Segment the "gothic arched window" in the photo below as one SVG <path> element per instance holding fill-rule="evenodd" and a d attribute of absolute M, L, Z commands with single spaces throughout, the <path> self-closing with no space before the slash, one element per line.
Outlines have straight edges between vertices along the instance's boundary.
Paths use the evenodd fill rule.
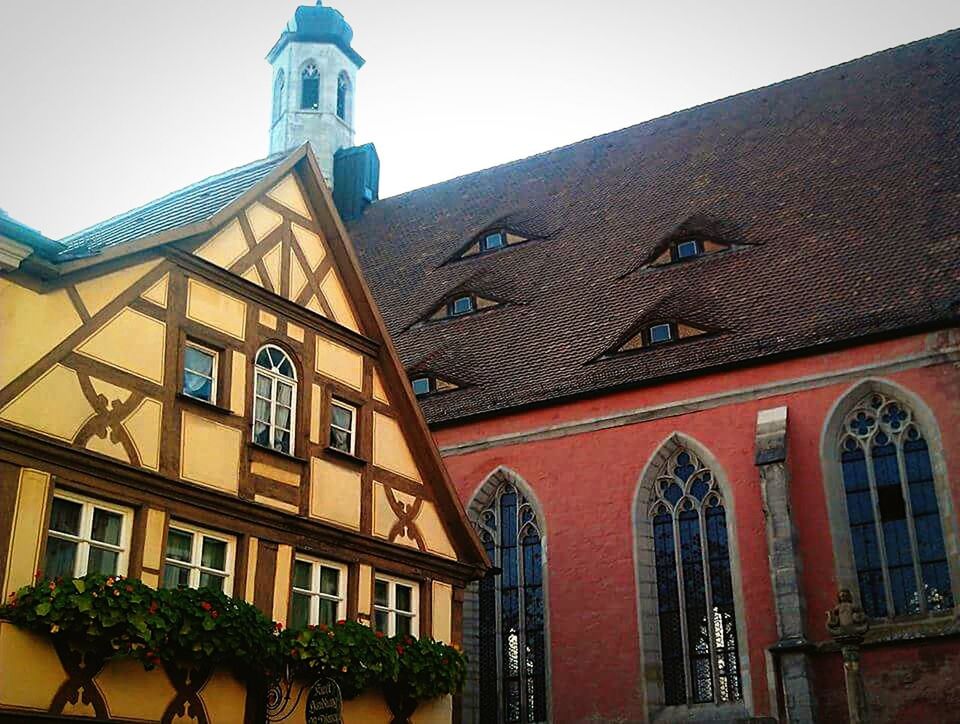
<path fill-rule="evenodd" d="M 319 69 L 315 63 L 309 63 L 304 68 L 301 74 L 301 109 L 308 109 L 319 110 Z"/>
<path fill-rule="evenodd" d="M 288 354 L 277 345 L 267 344 L 258 351 L 255 360 L 253 439 L 255 443 L 292 455 L 294 450 L 295 418 L 297 392 L 297 380 L 295 368 Z"/>
<path fill-rule="evenodd" d="M 653 486 L 649 511 L 652 525 L 664 701 L 666 706 L 734 702 L 742 700 L 740 661 L 724 500 L 712 473 L 689 449 L 679 448 L 660 471 Z"/>
<path fill-rule="evenodd" d="M 504 480 L 489 498 L 479 514 L 476 525 L 489 558 L 502 573 L 486 577 L 479 585 L 479 713 L 481 722 L 545 722 L 547 718 L 547 703 L 545 619 L 541 525 L 531 504 L 513 483 Z"/>
<path fill-rule="evenodd" d="M 348 120 L 347 115 L 349 108 L 350 80 L 346 72 L 342 71 L 338 76 L 336 113 L 339 118 L 346 121 Z"/>
<path fill-rule="evenodd" d="M 838 452 L 854 561 L 862 606 L 869 616 L 877 618 L 942 611 L 954 607 L 948 561 L 929 448 L 909 406 L 898 400 L 875 391 L 866 395 L 846 414 L 840 435 Z"/>
<path fill-rule="evenodd" d="M 272 119 L 272 123 L 275 123 L 279 118 L 282 112 L 283 102 L 283 94 L 285 83 L 285 77 L 283 69 L 279 70 L 275 79 L 273 94 Z"/>

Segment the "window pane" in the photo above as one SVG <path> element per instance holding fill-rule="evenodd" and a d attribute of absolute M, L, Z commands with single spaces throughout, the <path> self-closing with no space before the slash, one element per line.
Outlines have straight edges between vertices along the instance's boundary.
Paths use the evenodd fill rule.
<path fill-rule="evenodd" d="M 292 598 L 290 619 L 288 625 L 291 628 L 304 628 L 310 623 L 309 619 L 310 597 L 306 595 L 297 593 L 293 593 Z"/>
<path fill-rule="evenodd" d="M 294 565 L 293 584 L 294 587 L 306 590 L 312 590 L 312 563 L 305 561 L 297 560 Z"/>
<path fill-rule="evenodd" d="M 331 626 L 338 620 L 337 615 L 337 602 L 327 599 L 319 599 L 319 621 L 317 622 Z"/>
<path fill-rule="evenodd" d="M 341 428 L 350 429 L 352 428 L 352 421 L 353 417 L 352 410 L 346 409 L 337 405 L 331 405 L 331 423 Z"/>
<path fill-rule="evenodd" d="M 395 607 L 399 610 L 406 611 L 412 611 L 412 590 L 410 587 L 398 584 L 396 587 L 396 603 Z"/>
<path fill-rule="evenodd" d="M 117 513 L 95 508 L 93 513 L 92 530 L 91 536 L 93 540 L 115 545 L 120 545 L 120 539 L 123 519 L 121 515 Z"/>
<path fill-rule="evenodd" d="M 266 423 L 256 422 L 254 426 L 254 440 L 258 445 L 269 446 L 269 428 Z"/>
<path fill-rule="evenodd" d="M 696 256 L 699 254 L 699 245 L 697 241 L 686 241 L 677 244 L 677 257 L 681 259 Z"/>
<path fill-rule="evenodd" d="M 188 532 L 174 529 L 168 531 L 167 551 L 166 556 L 169 559 L 190 562 L 192 557 L 193 534 Z"/>
<path fill-rule="evenodd" d="M 264 423 L 269 423 L 270 419 L 270 405 L 268 401 L 257 397 L 255 405 L 255 419 Z"/>
<path fill-rule="evenodd" d="M 268 349 L 264 348 L 259 351 L 256 358 L 256 365 L 264 368 L 271 369 L 273 365 L 270 357 Z"/>
<path fill-rule="evenodd" d="M 485 250 L 494 249 L 503 246 L 503 235 L 498 232 L 485 236 L 484 243 Z"/>
<path fill-rule="evenodd" d="M 471 297 L 461 297 L 454 300 L 452 304 L 451 311 L 452 314 L 461 314 L 469 312 L 473 310 L 473 302 Z"/>
<path fill-rule="evenodd" d="M 214 355 L 190 346 L 185 347 L 184 363 L 185 369 L 207 377 L 212 377 L 214 364 Z"/>
<path fill-rule="evenodd" d="M 226 570 L 227 543 L 223 541 L 207 537 L 204 537 L 202 547 L 201 565 L 207 568 L 211 568 L 222 571 Z"/>
<path fill-rule="evenodd" d="M 289 454 L 291 452 L 290 435 L 289 431 L 277 429 L 274 434 L 275 438 L 274 449 L 284 452 Z"/>
<path fill-rule="evenodd" d="M 389 585 L 386 581 L 380 580 L 376 580 L 375 585 L 375 597 L 374 595 L 375 604 L 383 606 L 388 606 L 388 589 Z"/>
<path fill-rule="evenodd" d="M 290 378 L 295 378 L 294 370 L 292 364 L 288 359 L 284 358 L 279 364 L 277 370 L 281 374 Z"/>
<path fill-rule="evenodd" d="M 412 381 L 412 387 L 415 394 L 418 395 L 426 394 L 430 392 L 430 382 L 429 378 L 417 378 Z"/>
<path fill-rule="evenodd" d="M 289 431 L 290 429 L 291 415 L 291 408 L 278 405 L 275 412 L 275 420 L 276 426 L 284 430 Z"/>
<path fill-rule="evenodd" d="M 351 444 L 350 435 L 348 432 L 335 428 L 331 428 L 330 433 L 330 446 L 338 450 L 349 453 L 351 452 Z"/>
<path fill-rule="evenodd" d="M 321 570 L 320 592 L 329 595 L 339 595 L 339 570 L 323 566 Z"/>
<path fill-rule="evenodd" d="M 410 635 L 412 632 L 412 619 L 398 614 L 396 620 L 396 635 Z"/>
<path fill-rule="evenodd" d="M 225 578 L 224 577 L 204 572 L 200 573 L 199 587 L 204 588 L 204 587 L 214 589 L 222 592 L 224 589 Z"/>
<path fill-rule="evenodd" d="M 256 394 L 261 397 L 271 399 L 272 382 L 270 378 L 261 374 L 256 374 Z"/>
<path fill-rule="evenodd" d="M 661 324 L 659 325 L 655 325 L 650 328 L 650 339 L 651 343 L 655 343 L 668 341 L 672 338 L 670 325 L 666 324 Z"/>
<path fill-rule="evenodd" d="M 51 513 L 50 529 L 78 536 L 80 533 L 80 520 L 82 508 L 81 504 L 59 498 L 54 498 Z"/>
<path fill-rule="evenodd" d="M 72 542 L 48 536 L 46 556 L 45 575 L 52 578 L 60 576 L 70 577 L 74 575 L 77 544 Z"/>
<path fill-rule="evenodd" d="M 116 551 L 111 551 L 91 546 L 89 554 L 87 573 L 98 573 L 111 575 L 115 575 L 118 571 L 118 563 L 119 555 Z"/>
<path fill-rule="evenodd" d="M 212 380 L 187 371 L 184 375 L 183 393 L 189 396 L 208 401 L 212 401 Z"/>
<path fill-rule="evenodd" d="M 277 384 L 278 400 L 280 404 L 290 407 L 292 403 L 292 386 L 286 383 L 278 382 Z"/>
<path fill-rule="evenodd" d="M 180 586 L 189 587 L 189 569 L 168 563 L 164 565 L 163 580 L 163 588 L 176 588 Z"/>
<path fill-rule="evenodd" d="M 389 614 L 385 611 L 376 609 L 374 617 L 374 629 L 386 633 L 388 632 L 388 626 Z"/>

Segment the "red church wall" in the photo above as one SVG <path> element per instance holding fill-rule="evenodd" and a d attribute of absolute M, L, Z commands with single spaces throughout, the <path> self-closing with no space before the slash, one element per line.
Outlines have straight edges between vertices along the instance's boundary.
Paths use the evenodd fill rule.
<path fill-rule="evenodd" d="M 445 456 L 465 504 L 489 473 L 501 465 L 512 469 L 531 486 L 545 514 L 553 715 L 556 722 L 578 722 L 589 718 L 643 720 L 645 710 L 640 662 L 632 523 L 634 497 L 642 470 L 663 441 L 676 430 L 696 439 L 715 456 L 729 485 L 726 496 L 735 517 L 746 620 L 740 620 L 749 648 L 749 673 L 754 715 L 775 714 L 768 674 L 767 650 L 777 639 L 760 484 L 754 457 L 757 412 L 784 405 L 788 407 L 788 461 L 792 477 L 792 509 L 799 542 L 809 639 L 825 642 L 824 612 L 836 602 L 834 560 L 821 472 L 821 432 L 834 403 L 860 379 L 883 378 L 905 387 L 927 403 L 939 423 L 954 500 L 960 481 L 960 375 L 954 365 L 929 354 L 956 345 L 960 335 L 940 333 L 878 343 L 808 358 L 775 363 L 527 411 L 435 430 L 440 448 L 638 409 L 810 377 L 793 391 L 750 399 L 748 395 L 717 407 L 559 438 L 535 440 Z M 818 658 L 815 695 L 831 707 L 842 698 L 842 679 L 829 659 Z M 886 649 L 864 656 L 870 685 L 881 685 L 890 660 Z M 915 659 L 918 678 L 929 675 L 919 652 Z M 944 644 L 955 663 L 957 644 Z M 886 363 L 880 371 L 856 371 Z"/>

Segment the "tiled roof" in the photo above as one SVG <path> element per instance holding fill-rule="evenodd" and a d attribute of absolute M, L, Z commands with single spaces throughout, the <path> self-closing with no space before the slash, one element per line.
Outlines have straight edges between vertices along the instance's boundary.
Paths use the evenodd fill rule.
<path fill-rule="evenodd" d="M 960 290 L 960 31 L 954 31 L 812 74 L 674 114 L 522 160 L 379 201 L 349 226 L 365 272 L 406 365 L 465 383 L 465 388 L 422 399 L 427 418 L 435 423 L 622 385 L 638 384 L 884 333 L 956 321 Z M 663 240 L 689 218 L 712 217 L 741 247 L 663 268 L 638 268 Z M 677 318 L 718 332 L 680 343 L 597 359 L 639 318 Z M 467 288 L 511 303 L 469 316 L 424 324 L 414 323 L 454 288 Z M 469 259 L 445 263 L 479 231 L 503 223 L 544 239 Z"/>
<path fill-rule="evenodd" d="M 70 235 L 59 241 L 66 247 L 62 257 L 82 256 L 99 252 L 110 246 L 156 234 L 207 219 L 235 200 L 266 176 L 290 154 L 280 153 L 208 178 L 142 206 Z"/>

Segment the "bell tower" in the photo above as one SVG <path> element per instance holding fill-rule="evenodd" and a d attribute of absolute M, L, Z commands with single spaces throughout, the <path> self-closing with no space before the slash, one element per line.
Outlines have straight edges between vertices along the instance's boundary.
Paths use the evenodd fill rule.
<path fill-rule="evenodd" d="M 339 11 L 322 5 L 322 0 L 317 0 L 316 6 L 300 6 L 266 57 L 273 69 L 273 89 L 270 134 L 270 154 L 290 150 L 309 140 L 328 184 L 333 185 L 334 157 L 338 150 L 354 146 L 354 113 L 357 70 L 366 62 L 351 46 L 353 31 Z"/>

